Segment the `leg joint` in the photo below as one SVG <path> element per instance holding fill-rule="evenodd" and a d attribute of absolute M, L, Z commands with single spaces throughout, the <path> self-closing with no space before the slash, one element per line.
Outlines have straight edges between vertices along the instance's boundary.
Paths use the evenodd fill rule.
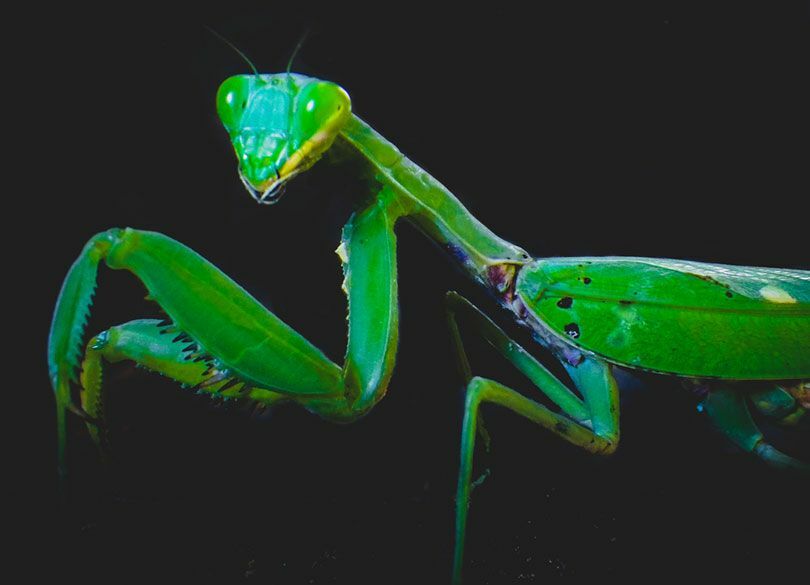
<path fill-rule="evenodd" d="M 477 376 L 474 376 L 467 385 L 466 400 L 467 407 L 473 406 L 481 402 L 483 395 L 491 383 L 488 379 Z"/>

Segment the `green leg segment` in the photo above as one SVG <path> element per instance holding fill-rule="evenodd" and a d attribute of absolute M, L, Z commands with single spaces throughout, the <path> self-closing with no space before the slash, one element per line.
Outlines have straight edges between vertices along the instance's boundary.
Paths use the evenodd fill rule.
<path fill-rule="evenodd" d="M 778 450 L 767 442 L 751 416 L 744 393 L 732 387 L 717 385 L 711 389 L 704 403 L 705 410 L 715 427 L 739 447 L 745 451 L 755 454 L 768 463 L 777 467 L 797 470 L 806 473 L 810 472 L 810 465 L 789 456 Z"/>
<path fill-rule="evenodd" d="M 48 356 L 49 374 L 56 398 L 57 438 L 57 465 L 61 485 L 66 475 L 66 455 L 67 411 L 80 412 L 71 397 L 71 382 L 78 383 L 77 369 L 81 347 L 81 340 L 95 289 L 97 266 L 108 245 L 104 234 L 96 235 L 87 243 L 79 257 L 72 266 L 63 284 L 52 320 L 48 346 Z"/>
<path fill-rule="evenodd" d="M 587 358 L 577 366 L 568 366 L 568 372 L 584 399 L 581 399 L 525 350 L 512 340 L 496 325 L 478 309 L 461 296 L 451 292 L 448 296 L 448 310 L 451 333 L 456 349 L 460 369 L 467 379 L 467 389 L 461 441 L 461 455 L 456 502 L 456 519 L 453 582 L 460 583 L 463 563 L 463 553 L 470 496 L 474 447 L 480 405 L 485 402 L 501 405 L 549 430 L 567 441 L 592 453 L 603 454 L 613 453 L 618 444 L 619 437 L 618 416 L 618 389 L 609 364 Z M 525 375 L 560 409 L 559 413 L 495 381 L 472 376 L 458 327 L 459 321 L 465 322 L 485 338 L 492 346 Z"/>
<path fill-rule="evenodd" d="M 391 192 L 384 188 L 368 208 L 352 216 L 344 228 L 339 251 L 343 264 L 349 308 L 349 336 L 344 366 L 335 365 L 317 348 L 273 314 L 236 283 L 193 250 L 162 234 L 131 229 L 112 229 L 91 238 L 65 279 L 54 313 L 48 347 L 49 372 L 57 401 L 59 473 L 65 475 L 65 410 L 71 410 L 91 419 L 102 413 L 101 361 L 131 360 L 186 384 L 227 396 L 247 393 L 251 399 L 272 401 L 291 400 L 328 419 L 348 422 L 364 414 L 383 396 L 392 373 L 397 343 L 397 296 L 394 223 L 402 213 Z M 150 299 L 158 303 L 170 319 L 161 327 L 152 320 L 134 321 L 92 338 L 80 369 L 81 342 L 96 283 L 97 269 L 102 259 L 110 268 L 130 270 L 147 288 Z M 74 405 L 71 385 L 82 385 L 82 403 L 87 412 Z"/>

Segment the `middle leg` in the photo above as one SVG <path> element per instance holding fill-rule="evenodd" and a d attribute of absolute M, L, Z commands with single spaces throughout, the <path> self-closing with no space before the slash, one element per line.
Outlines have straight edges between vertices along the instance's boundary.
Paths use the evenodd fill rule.
<path fill-rule="evenodd" d="M 618 388 L 610 364 L 593 358 L 586 358 L 576 366 L 566 364 L 566 369 L 583 398 L 578 396 L 470 302 L 452 291 L 447 297 L 450 328 L 460 369 L 467 383 L 461 442 L 461 453 L 456 500 L 456 517 L 453 582 L 460 583 L 463 563 L 463 554 L 470 495 L 475 438 L 481 404 L 487 402 L 503 406 L 541 426 L 567 441 L 595 454 L 609 454 L 616 450 L 619 438 L 619 399 Z M 473 376 L 460 335 L 459 320 L 463 320 L 522 373 L 559 408 L 557 412 L 496 381 Z"/>

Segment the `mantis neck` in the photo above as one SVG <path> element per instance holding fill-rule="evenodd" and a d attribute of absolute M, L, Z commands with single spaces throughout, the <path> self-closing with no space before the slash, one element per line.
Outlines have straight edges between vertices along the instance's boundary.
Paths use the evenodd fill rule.
<path fill-rule="evenodd" d="M 497 236 L 473 216 L 451 192 L 433 177 L 406 157 L 390 142 L 353 114 L 340 136 L 369 164 L 376 180 L 383 185 L 388 186 L 396 195 L 403 211 L 402 216 L 408 218 L 433 240 L 443 247 L 469 271 L 474 278 L 504 294 L 509 295 L 517 269 L 531 259 L 525 251 Z"/>

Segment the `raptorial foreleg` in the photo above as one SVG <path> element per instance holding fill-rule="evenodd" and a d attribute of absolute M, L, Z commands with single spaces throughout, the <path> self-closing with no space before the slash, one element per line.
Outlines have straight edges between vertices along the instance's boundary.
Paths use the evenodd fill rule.
<path fill-rule="evenodd" d="M 78 385 L 81 342 L 101 260 L 111 268 L 129 270 L 145 285 L 149 298 L 157 303 L 167 315 L 172 328 L 185 337 L 202 359 L 208 359 L 224 379 L 238 379 L 251 388 L 261 388 L 282 395 L 327 419 L 346 422 L 363 415 L 384 395 L 393 370 L 398 336 L 398 322 L 394 225 L 401 212 L 390 190 L 384 188 L 366 209 L 352 216 L 345 226 L 339 251 L 344 264 L 345 286 L 349 303 L 349 335 L 344 366 L 339 366 L 207 260 L 189 248 L 165 235 L 131 229 L 112 229 L 92 237 L 66 277 L 53 318 L 48 351 L 49 370 L 57 401 L 60 475 L 65 473 L 65 411 L 72 410 L 92 419 L 73 401 L 71 385 Z M 177 349 L 162 342 L 145 339 L 126 347 L 143 353 L 136 361 L 159 361 Z M 182 383 L 185 375 L 171 357 L 162 367 L 169 365 Z M 135 325 L 125 331 L 132 335 Z"/>

